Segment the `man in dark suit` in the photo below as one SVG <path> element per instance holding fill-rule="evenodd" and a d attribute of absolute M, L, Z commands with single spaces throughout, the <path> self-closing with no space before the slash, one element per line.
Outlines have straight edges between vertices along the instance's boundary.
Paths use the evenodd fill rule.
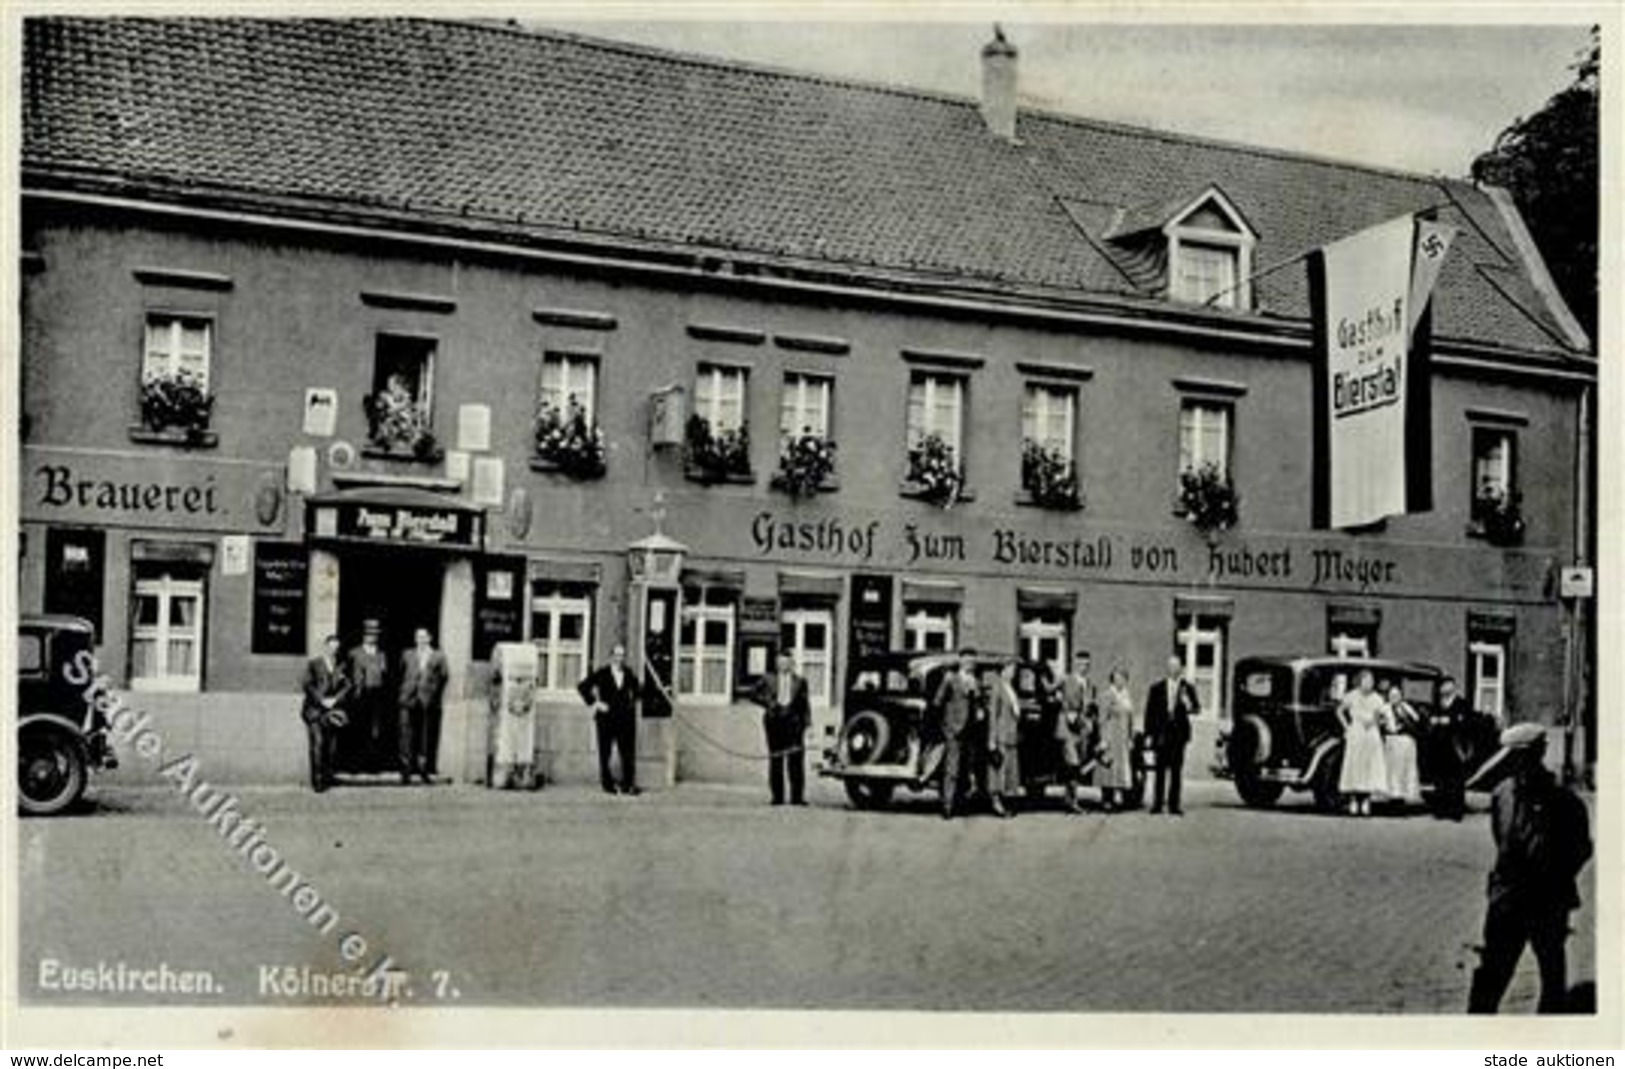
<path fill-rule="evenodd" d="M 642 685 L 636 674 L 626 667 L 626 648 L 617 642 L 612 649 L 609 663 L 602 666 L 580 682 L 578 692 L 586 704 L 593 708 L 597 742 L 601 786 L 605 793 L 637 795 L 641 792 L 636 783 L 636 750 L 637 704 Z M 618 751 L 620 766 L 620 780 L 618 785 L 611 775 L 611 749 Z"/>
<path fill-rule="evenodd" d="M 388 668 L 387 656 L 379 645 L 381 626 L 377 619 L 368 619 L 363 622 L 363 635 L 361 644 L 352 649 L 347 658 L 346 673 L 351 685 L 353 721 L 349 731 L 355 742 L 353 749 L 356 766 L 370 772 L 388 769 L 389 755 L 383 748 L 382 741 L 386 734 L 386 720 L 390 717 L 387 686 Z"/>
<path fill-rule="evenodd" d="M 311 784 L 316 793 L 324 792 L 332 783 L 333 760 L 338 729 L 344 725 L 346 718 L 341 706 L 350 693 L 350 685 L 339 663 L 340 639 L 335 635 L 328 635 L 324 641 L 323 652 L 308 661 L 302 677 L 303 702 L 301 716 L 307 726 Z"/>
<path fill-rule="evenodd" d="M 951 819 L 954 815 L 961 791 L 965 758 L 972 756 L 966 749 L 973 731 L 981 689 L 975 675 L 975 653 L 968 648 L 960 651 L 958 670 L 944 675 L 931 703 L 940 711 L 944 748 L 942 788 L 943 819 Z"/>
<path fill-rule="evenodd" d="M 409 783 L 411 775 L 416 774 L 426 783 L 430 783 L 435 772 L 442 711 L 442 701 L 449 674 L 444 654 L 433 647 L 428 629 L 419 627 L 414 634 L 414 647 L 402 655 L 399 694 L 399 729 L 398 748 L 402 783 Z"/>
<path fill-rule="evenodd" d="M 785 782 L 788 777 L 790 805 L 804 806 L 805 760 L 805 735 L 811 720 L 809 689 L 806 679 L 796 672 L 792 655 L 782 650 L 776 655 L 776 671 L 772 677 L 761 681 L 754 698 L 764 709 L 763 724 L 769 756 L 769 786 L 773 805 L 782 805 L 785 800 Z"/>
<path fill-rule="evenodd" d="M 1152 813 L 1162 813 L 1166 799 L 1168 813 L 1181 816 L 1182 773 L 1185 750 L 1191 737 L 1191 719 L 1201 711 L 1195 687 L 1183 677 L 1183 667 L 1179 656 L 1169 656 L 1166 676 L 1151 686 L 1146 700 L 1145 729 L 1155 763 Z"/>
<path fill-rule="evenodd" d="M 1471 713 L 1467 701 L 1460 695 L 1455 678 L 1447 675 L 1439 684 L 1439 703 L 1429 718 L 1425 759 L 1436 794 L 1434 812 L 1438 817 L 1458 821 L 1462 820 L 1465 810 L 1465 770 L 1461 752 Z"/>

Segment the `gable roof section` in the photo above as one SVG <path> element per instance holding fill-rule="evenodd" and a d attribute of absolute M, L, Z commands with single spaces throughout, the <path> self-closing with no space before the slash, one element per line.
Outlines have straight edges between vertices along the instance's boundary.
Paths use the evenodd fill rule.
<path fill-rule="evenodd" d="M 425 20 L 31 19 L 24 22 L 24 186 L 110 181 L 127 192 L 187 197 L 223 194 L 295 207 L 403 211 L 423 220 L 479 220 L 527 233 L 592 234 L 682 248 L 765 255 L 1000 286 L 1146 299 L 1148 266 L 1108 251 L 1106 237 L 1136 205 L 1159 204 L 1217 185 L 1257 232 L 1256 263 L 1264 266 L 1406 212 L 1438 206 L 1440 219 L 1462 227 L 1436 292 L 1435 331 L 1441 336 L 1534 352 L 1568 352 L 1563 329 L 1517 255 L 1505 221 L 1483 192 L 1463 182 L 1428 179 L 1044 113 L 1022 112 L 1015 146 L 988 134 L 972 101 L 742 66 L 554 33 Z M 1263 314 L 1296 319 L 1308 315 L 1304 272 L 1284 270 L 1259 280 L 1254 289 Z"/>

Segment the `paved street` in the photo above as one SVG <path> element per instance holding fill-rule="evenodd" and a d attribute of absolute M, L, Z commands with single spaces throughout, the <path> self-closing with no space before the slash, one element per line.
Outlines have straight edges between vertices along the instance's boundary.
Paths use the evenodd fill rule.
<path fill-rule="evenodd" d="M 162 1002 L 142 993 L 82 995 L 64 990 L 66 970 L 121 963 L 132 969 L 208 970 L 220 993 L 168 998 L 213 1004 L 324 1001 L 299 991 L 284 966 L 340 969 L 339 935 L 356 932 L 410 973 L 409 1001 L 542 1006 L 652 1006 L 1087 1011 L 1459 1012 L 1464 1002 L 1491 846 L 1482 811 L 1458 825 L 1425 818 L 1343 820 L 1291 806 L 1270 813 L 1240 810 L 1226 784 L 1198 784 L 1184 819 L 1030 813 L 1008 823 L 982 818 L 943 823 L 923 800 L 889 813 L 852 812 L 830 784 L 819 783 L 808 810 L 769 808 L 760 791 L 690 785 L 629 800 L 569 787 L 513 795 L 460 787 L 348 787 L 319 798 L 290 788 L 240 792 L 238 809 L 267 827 L 266 838 L 340 916 L 332 934 L 317 933 L 183 798 L 158 790 L 110 792 L 91 815 L 19 823 L 22 992 L 28 1001 Z M 1571 945 L 1571 977 L 1593 978 L 1591 891 Z M 1524 961 L 1506 1008 L 1528 1013 L 1534 998 L 1533 962 Z M 40 990 L 47 960 L 56 990 Z"/>

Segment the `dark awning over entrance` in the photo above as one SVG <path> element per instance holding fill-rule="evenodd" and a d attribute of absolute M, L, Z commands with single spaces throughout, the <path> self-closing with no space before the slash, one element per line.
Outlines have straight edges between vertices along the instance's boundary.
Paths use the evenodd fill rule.
<path fill-rule="evenodd" d="M 306 536 L 313 541 L 475 553 L 483 550 L 485 519 L 484 510 L 456 497 L 412 487 L 361 487 L 310 496 L 306 502 Z"/>

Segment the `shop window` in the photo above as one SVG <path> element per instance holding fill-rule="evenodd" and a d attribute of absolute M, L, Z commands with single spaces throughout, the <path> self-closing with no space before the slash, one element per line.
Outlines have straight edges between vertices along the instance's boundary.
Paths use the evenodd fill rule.
<path fill-rule="evenodd" d="M 376 341 L 372 391 L 365 400 L 368 423 L 369 445 L 387 453 L 427 456 L 437 451 L 432 431 L 433 367 L 437 344 L 434 338 L 407 335 L 379 334 Z"/>
<path fill-rule="evenodd" d="M 1064 617 L 1051 613 L 1023 613 L 1018 628 L 1018 648 L 1020 656 L 1025 660 L 1051 665 L 1060 676 L 1069 668 L 1070 626 Z"/>
<path fill-rule="evenodd" d="M 532 585 L 530 612 L 530 639 L 538 651 L 538 687 L 550 697 L 565 698 L 572 696 L 578 683 L 588 674 L 591 644 L 593 604 L 592 587 L 581 584 L 538 581 Z"/>
<path fill-rule="evenodd" d="M 911 452 L 917 449 L 924 439 L 935 436 L 947 446 L 952 456 L 962 462 L 962 435 L 965 383 L 963 377 L 929 372 L 916 372 L 911 380 L 907 413 L 907 446 Z"/>
<path fill-rule="evenodd" d="M 1185 674 L 1196 689 L 1204 716 L 1224 717 L 1224 687 L 1227 620 L 1223 617 L 1200 614 L 1181 614 L 1176 617 L 1175 648 L 1184 665 Z"/>
<path fill-rule="evenodd" d="M 780 436 L 786 439 L 809 435 L 827 439 L 830 435 L 830 420 L 833 380 L 826 376 L 792 372 L 785 375 L 780 411 Z"/>
<path fill-rule="evenodd" d="M 904 649 L 910 652 L 944 652 L 954 650 L 957 645 L 957 606 L 947 605 L 915 604 L 906 607 L 904 619 Z"/>
<path fill-rule="evenodd" d="M 1339 630 L 1332 633 L 1329 639 L 1329 651 L 1332 656 L 1343 658 L 1359 658 L 1368 659 L 1373 656 L 1374 637 L 1370 632 L 1349 630 Z"/>
<path fill-rule="evenodd" d="M 1475 635 L 1469 642 L 1469 677 L 1472 708 L 1503 721 L 1506 714 L 1506 670 L 1508 650 L 1504 636 Z"/>
<path fill-rule="evenodd" d="M 790 608 L 781 613 L 781 649 L 793 654 L 800 672 L 807 678 L 810 702 L 816 707 L 825 708 L 831 703 L 834 656 L 834 623 L 832 610 L 826 608 Z"/>
<path fill-rule="evenodd" d="M 569 419 L 577 412 L 582 413 L 589 426 L 596 423 L 596 393 L 597 359 L 582 355 L 548 352 L 543 361 L 538 407 L 540 412 L 549 413 L 559 419 Z"/>
<path fill-rule="evenodd" d="M 702 592 L 690 588 L 685 591 L 679 632 L 678 697 L 697 703 L 723 704 L 730 700 L 734 666 L 736 615 L 736 598 L 733 591 L 720 588 L 705 588 Z"/>
<path fill-rule="evenodd" d="M 130 646 L 130 688 L 139 691 L 197 691 L 201 689 L 205 614 L 205 584 L 194 570 L 137 564 L 132 596 L 132 624 Z"/>
<path fill-rule="evenodd" d="M 1229 478 L 1231 430 L 1233 406 L 1225 402 L 1202 398 L 1186 397 L 1181 400 L 1179 428 L 1179 467 L 1181 474 L 1198 472 L 1211 466 L 1221 478 Z"/>

